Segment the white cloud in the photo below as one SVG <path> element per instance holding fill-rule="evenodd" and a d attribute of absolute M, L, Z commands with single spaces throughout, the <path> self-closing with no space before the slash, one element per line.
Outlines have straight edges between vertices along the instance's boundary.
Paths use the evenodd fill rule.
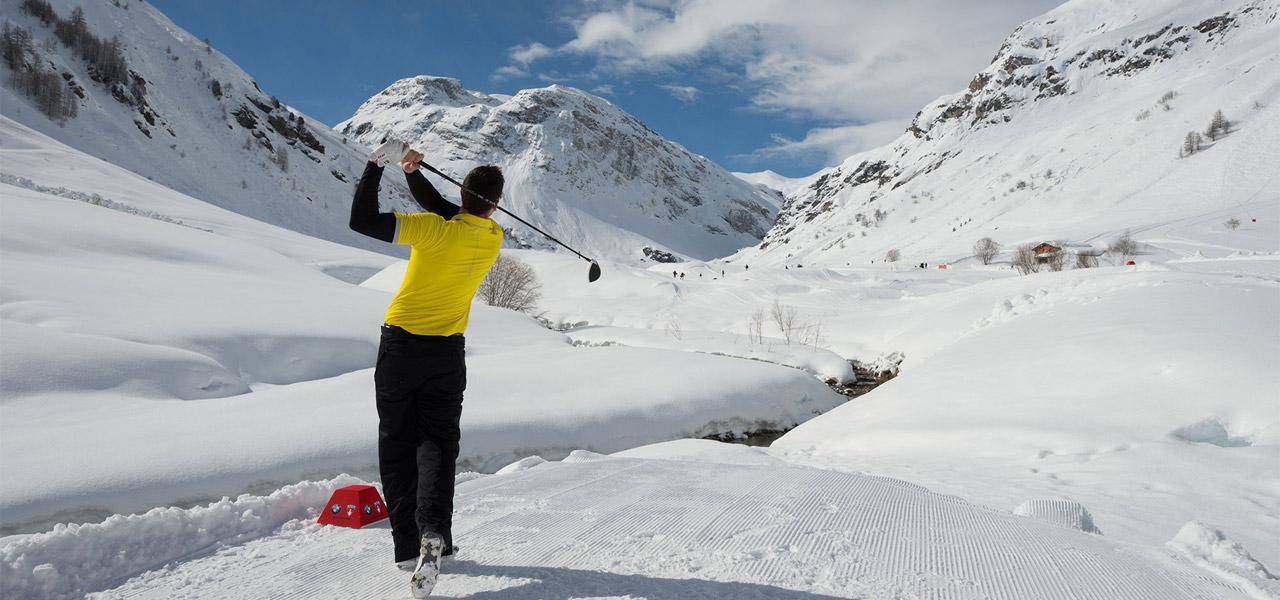
<path fill-rule="evenodd" d="M 903 133 L 910 120 L 887 120 L 862 124 L 810 129 L 802 139 L 796 140 L 774 135 L 774 144 L 759 149 L 749 154 L 735 157 L 752 161 L 781 157 L 795 158 L 800 157 L 817 157 L 827 164 L 837 163 L 854 154 L 886 144 Z"/>
<path fill-rule="evenodd" d="M 539 42 L 534 42 L 527 45 L 519 45 L 511 47 L 508 51 L 508 55 L 513 62 L 526 66 L 535 61 L 549 56 L 555 53 L 553 49 Z"/>
<path fill-rule="evenodd" d="M 601 84 L 591 89 L 592 92 L 601 95 L 611 96 L 615 95 L 615 91 L 613 86 L 609 84 Z"/>
<path fill-rule="evenodd" d="M 493 75 L 492 79 L 499 81 L 509 78 L 517 78 L 529 76 L 529 72 L 521 68 L 511 65 L 498 68 Z"/>
<path fill-rule="evenodd" d="M 693 86 L 671 85 L 660 85 L 659 87 L 669 92 L 673 96 L 682 102 L 686 103 L 693 103 L 701 92 L 698 88 Z"/>
<path fill-rule="evenodd" d="M 1021 21 L 1046 11 L 1059 0 L 908 0 L 896 3 L 873 0 L 641 0 L 622 3 L 591 4 L 574 19 L 575 37 L 558 48 L 539 54 L 537 59 L 556 54 L 574 54 L 594 59 L 597 69 L 606 73 L 665 72 L 705 60 L 735 71 L 753 95 L 752 104 L 761 110 L 784 111 L 800 117 L 860 121 L 905 118 L 936 97 L 959 88 L 991 58 L 1003 37 Z"/>

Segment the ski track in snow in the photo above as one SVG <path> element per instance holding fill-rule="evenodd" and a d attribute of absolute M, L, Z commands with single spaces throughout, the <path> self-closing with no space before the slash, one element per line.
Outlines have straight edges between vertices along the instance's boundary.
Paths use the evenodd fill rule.
<path fill-rule="evenodd" d="M 455 532 L 462 554 L 446 564 L 434 598 L 772 598 L 817 600 L 823 598 L 1158 599 L 1251 597 L 1241 586 L 1218 579 L 1161 549 L 1131 545 L 1025 517 L 986 509 L 894 479 L 805 468 L 626 459 L 578 453 L 566 461 L 470 481 L 459 486 Z M 359 530 L 305 525 L 285 526 L 276 534 L 137 577 L 114 589 L 90 596 L 96 600 L 222 597 L 375 599 L 406 597 L 407 575 L 391 565 L 390 535 L 385 523 Z"/>

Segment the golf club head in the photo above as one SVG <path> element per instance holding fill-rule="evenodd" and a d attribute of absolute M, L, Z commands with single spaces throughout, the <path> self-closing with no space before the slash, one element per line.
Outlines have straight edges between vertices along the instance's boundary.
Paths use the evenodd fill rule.
<path fill-rule="evenodd" d="M 589 283 L 594 282 L 600 278 L 601 274 L 601 269 L 598 263 L 592 260 L 589 269 L 588 279 Z"/>

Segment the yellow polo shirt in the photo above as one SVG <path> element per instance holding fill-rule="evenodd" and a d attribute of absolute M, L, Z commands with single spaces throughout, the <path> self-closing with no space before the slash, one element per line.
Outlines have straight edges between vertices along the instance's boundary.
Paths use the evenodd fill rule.
<path fill-rule="evenodd" d="M 433 213 L 396 213 L 397 223 L 394 242 L 411 247 L 410 259 L 401 287 L 389 307 L 385 319 L 387 323 L 420 335 L 445 336 L 464 333 L 467 326 L 472 299 L 481 283 L 498 256 L 503 236 L 501 228 L 491 219 L 463 213 L 447 220 Z"/>

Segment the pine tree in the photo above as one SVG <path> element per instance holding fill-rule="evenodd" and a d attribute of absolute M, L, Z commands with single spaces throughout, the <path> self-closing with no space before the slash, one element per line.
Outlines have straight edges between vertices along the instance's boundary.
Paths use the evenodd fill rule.
<path fill-rule="evenodd" d="M 75 35 L 75 47 L 78 49 L 83 47 L 83 40 L 88 31 L 88 25 L 82 8 L 78 6 L 73 9 L 69 20 L 71 24 L 71 28 Z"/>

